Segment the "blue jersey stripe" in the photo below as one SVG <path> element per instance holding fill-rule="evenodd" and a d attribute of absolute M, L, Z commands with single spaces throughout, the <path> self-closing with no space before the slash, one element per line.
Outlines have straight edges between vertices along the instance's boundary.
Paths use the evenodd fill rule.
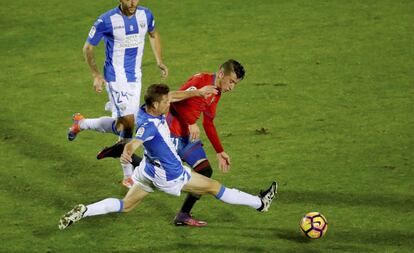
<path fill-rule="evenodd" d="M 135 65 L 136 67 L 136 57 L 135 57 L 137 54 L 138 48 L 129 48 L 125 50 L 124 61 L 124 65 L 126 76 L 128 82 L 135 82 L 136 80 Z"/>
<path fill-rule="evenodd" d="M 127 48 L 129 49 L 125 49 L 124 60 L 124 67 L 126 75 L 126 78 L 128 82 L 135 82 L 136 80 L 136 75 L 135 71 L 136 63 L 136 57 L 138 50 L 138 48 Z M 126 35 L 137 34 L 139 33 L 139 29 L 137 21 L 136 16 L 129 18 L 125 16 L 123 16 L 123 18 L 125 26 L 125 33 Z"/>
<path fill-rule="evenodd" d="M 113 36 L 113 27 L 110 19 L 108 19 L 110 30 L 110 31 L 107 36 L 104 37 L 104 40 L 106 48 L 105 52 L 106 56 L 104 67 L 104 77 L 107 82 L 115 81 L 115 72 L 114 68 L 112 64 L 113 54 L 114 41 Z"/>

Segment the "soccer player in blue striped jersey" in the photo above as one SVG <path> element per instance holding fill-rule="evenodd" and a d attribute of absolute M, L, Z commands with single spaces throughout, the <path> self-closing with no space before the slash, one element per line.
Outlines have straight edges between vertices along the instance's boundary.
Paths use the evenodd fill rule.
<path fill-rule="evenodd" d="M 267 190 L 261 192 L 256 196 L 231 188 L 227 188 L 217 181 L 197 173 L 192 173 L 190 169 L 183 165 L 170 136 L 170 131 L 166 121 L 165 114 L 169 109 L 170 103 L 177 100 L 171 94 L 167 85 L 155 84 L 148 87 L 145 97 L 145 105 L 141 107 L 138 114 L 136 135 L 134 139 L 126 145 L 120 160 L 123 165 L 132 167 L 131 158 L 136 149 L 142 145 L 144 149 L 144 157 L 139 166 L 134 170 L 133 177 L 134 184 L 123 199 L 110 198 L 88 205 L 79 204 L 61 218 L 58 225 L 59 229 L 64 229 L 83 218 L 93 216 L 116 212 L 129 212 L 134 208 L 150 193 L 156 189 L 175 196 L 180 196 L 181 191 L 202 195 L 209 194 L 226 203 L 248 206 L 262 212 L 267 212 L 277 192 L 277 185 L 274 181 Z"/>
<path fill-rule="evenodd" d="M 139 108 L 141 91 L 141 79 L 142 75 L 141 66 L 144 48 L 146 34 L 148 34 L 150 43 L 163 79 L 168 76 L 168 68 L 163 64 L 161 45 L 158 33 L 155 29 L 155 21 L 152 12 L 148 9 L 144 7 L 138 6 L 139 0 L 119 0 L 120 5 L 113 9 L 108 11 L 100 16 L 93 25 L 90 31 L 86 42 L 83 49 L 84 55 L 92 73 L 94 89 L 98 92 L 102 91 L 103 86 L 106 86 L 112 112 L 112 117 L 104 117 L 93 119 L 85 119 L 82 115 L 78 113 L 73 116 L 73 124 L 69 130 L 68 135 L 69 141 L 73 141 L 81 130 L 93 130 L 101 132 L 105 132 L 114 133 L 120 136 L 121 142 L 126 143 L 132 138 L 135 120 L 135 115 Z M 97 67 L 94 55 L 94 49 L 102 39 L 104 40 L 106 54 L 103 77 Z M 128 187 L 132 184 L 130 177 L 133 171 L 124 171 L 124 185 Z"/>

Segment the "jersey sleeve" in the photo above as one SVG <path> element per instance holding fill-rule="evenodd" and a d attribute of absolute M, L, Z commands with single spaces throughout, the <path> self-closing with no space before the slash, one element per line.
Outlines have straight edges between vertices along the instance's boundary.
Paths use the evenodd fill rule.
<path fill-rule="evenodd" d="M 105 29 L 105 24 L 103 18 L 104 17 L 99 17 L 91 28 L 88 35 L 87 42 L 94 46 L 98 45 L 102 38 L 106 28 Z"/>
<path fill-rule="evenodd" d="M 148 32 L 150 32 L 154 31 L 155 27 L 155 21 L 152 13 L 149 9 L 145 9 L 145 12 L 147 20 Z"/>
<path fill-rule="evenodd" d="M 215 117 L 217 103 L 213 103 L 212 105 L 208 107 L 208 109 L 203 112 L 203 127 L 207 136 L 216 152 L 216 153 L 220 153 L 224 151 L 224 149 L 221 143 L 216 129 L 213 121 Z"/>
<path fill-rule="evenodd" d="M 154 124 L 152 123 L 143 123 L 137 130 L 135 136 L 135 138 L 144 142 L 148 141 L 153 139 L 157 131 L 157 130 Z"/>

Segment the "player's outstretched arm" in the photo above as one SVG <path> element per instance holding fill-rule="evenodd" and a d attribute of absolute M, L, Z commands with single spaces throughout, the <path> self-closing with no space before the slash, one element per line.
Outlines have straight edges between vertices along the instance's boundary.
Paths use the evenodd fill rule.
<path fill-rule="evenodd" d="M 97 67 L 95 58 L 94 53 L 94 47 L 91 43 L 86 42 L 83 48 L 83 53 L 86 61 L 91 71 L 93 79 L 93 86 L 95 90 L 95 91 L 100 92 L 102 91 L 102 87 L 104 86 L 106 81 L 100 73 Z"/>
<path fill-rule="evenodd" d="M 142 141 L 137 139 L 133 139 L 133 140 L 125 145 L 123 152 L 120 158 L 120 162 L 123 164 L 127 164 L 132 163 L 132 155 L 136 150 L 143 142 Z"/>
<path fill-rule="evenodd" d="M 205 86 L 200 89 L 196 89 L 183 91 L 172 91 L 169 93 L 170 95 L 171 102 L 175 102 L 187 99 L 193 97 L 198 96 L 203 97 L 205 98 L 218 93 L 217 89 L 214 86 L 210 85 L 209 86 Z"/>

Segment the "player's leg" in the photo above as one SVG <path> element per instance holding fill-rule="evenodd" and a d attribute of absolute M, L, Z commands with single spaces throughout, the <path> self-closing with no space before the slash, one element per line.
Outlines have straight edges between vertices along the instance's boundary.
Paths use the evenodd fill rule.
<path fill-rule="evenodd" d="M 117 212 L 128 212 L 132 210 L 144 197 L 150 194 L 137 184 L 131 188 L 123 199 L 111 198 L 107 198 L 98 202 L 87 205 L 80 204 L 76 206 L 61 218 L 58 226 L 60 230 L 64 229 L 83 218 L 90 216 L 94 216 Z"/>
<path fill-rule="evenodd" d="M 89 119 L 85 119 L 80 113 L 73 114 L 73 124 L 70 128 L 68 134 L 68 140 L 73 141 L 76 137 L 79 132 L 83 130 L 92 130 L 100 132 L 109 133 L 113 133 L 119 135 L 120 133 L 118 128 L 119 124 L 116 119 L 120 117 L 121 109 L 124 108 L 124 101 L 117 99 L 122 93 L 122 89 L 125 89 L 124 85 L 115 83 L 107 83 L 106 88 L 112 111 L 112 117 L 105 117 Z"/>
<path fill-rule="evenodd" d="M 207 177 L 211 177 L 212 173 L 212 169 L 207 159 L 204 149 L 203 149 L 201 141 L 194 142 L 190 142 L 188 138 L 175 138 L 174 141 L 176 144 L 178 151 L 178 153 L 183 160 L 192 167 L 194 171 L 203 175 Z M 200 199 L 201 196 L 193 193 L 188 193 L 184 202 L 180 210 L 175 217 L 173 223 L 178 226 L 186 225 L 193 226 L 206 226 L 207 222 L 195 219 L 191 216 L 191 211 L 196 202 Z"/>
<path fill-rule="evenodd" d="M 116 125 L 116 129 L 118 130 L 119 134 L 118 133 L 119 138 L 118 142 L 111 146 L 107 147 L 106 147 L 98 153 L 97 158 L 98 160 L 103 159 L 109 157 L 115 158 L 119 158 L 123 151 L 124 146 L 132 139 L 133 134 L 133 130 L 135 125 L 134 121 L 135 121 L 134 115 L 130 114 L 131 115 L 128 115 L 117 118 Z"/>
<path fill-rule="evenodd" d="M 135 118 L 134 114 L 129 114 L 118 118 L 117 121 L 118 128 L 121 129 L 119 136 L 121 141 L 124 143 L 128 143 L 131 139 L 133 135 L 133 131 L 135 126 Z"/>
<path fill-rule="evenodd" d="M 130 115 L 132 114 L 118 118 L 118 122 L 122 125 L 122 131 L 120 136 L 120 140 L 114 145 L 103 150 L 98 154 L 97 158 L 100 159 L 100 157 L 120 157 L 123 151 L 124 147 L 132 138 L 132 133 L 134 126 L 134 115 Z M 126 165 L 121 163 L 121 167 L 123 172 L 123 176 L 122 185 L 128 188 L 131 188 L 133 184 L 131 177 L 134 168 L 131 163 Z"/>
<path fill-rule="evenodd" d="M 139 106 L 141 84 L 139 83 L 111 82 L 106 85 L 109 100 L 110 100 L 112 112 L 112 117 L 116 119 L 116 128 L 119 132 L 119 137 L 122 142 L 127 143 L 132 137 L 133 132 L 135 124 L 135 114 L 137 113 Z"/>
<path fill-rule="evenodd" d="M 273 199 L 277 193 L 277 183 L 273 182 L 271 186 L 267 190 L 259 192 L 259 196 L 255 196 L 244 192 L 234 188 L 228 188 L 222 185 L 217 181 L 196 173 L 192 173 L 192 177 L 182 189 L 184 191 L 202 195 L 207 194 L 213 195 L 218 199 L 226 203 L 236 205 L 242 205 L 249 206 L 257 210 L 262 212 L 266 212 L 270 206 Z"/>
<path fill-rule="evenodd" d="M 195 166 L 193 168 L 194 171 L 207 177 L 210 178 L 213 172 L 210 164 L 208 160 L 204 159 L 203 159 Z M 190 213 L 195 203 L 195 202 L 199 200 L 201 196 L 199 195 L 193 194 L 189 193 L 191 194 L 188 194 L 181 208 L 180 212 L 186 213 Z"/>
<path fill-rule="evenodd" d="M 116 119 L 111 117 L 89 118 L 85 118 L 81 113 L 75 113 L 72 118 L 73 122 L 72 126 L 70 127 L 68 132 L 67 137 L 69 141 L 73 141 L 81 131 L 87 130 L 91 130 L 103 133 L 111 133 L 116 135 L 120 134 L 116 127 Z"/>
<path fill-rule="evenodd" d="M 125 144 L 129 142 L 132 138 L 135 125 L 135 115 L 138 113 L 141 88 L 140 81 L 135 83 L 111 83 L 107 86 L 111 96 L 111 100 L 113 107 L 113 112 L 117 117 L 117 128 L 120 130 L 119 141 L 110 147 L 106 147 L 97 155 L 97 159 L 102 159 L 106 157 L 118 158 L 122 154 Z M 123 177 L 122 184 L 129 189 L 132 185 L 131 175 L 133 170 L 133 166 L 125 166 L 121 165 L 123 172 Z"/>
<path fill-rule="evenodd" d="M 124 145 L 130 141 L 133 135 L 135 124 L 135 116 L 138 112 L 139 106 L 141 87 L 141 82 L 136 82 L 134 83 L 111 83 L 107 85 L 108 94 L 111 94 L 110 97 L 112 113 L 117 119 L 117 128 L 119 132 L 119 141 L 113 145 L 109 147 L 105 147 L 102 151 L 97 154 L 97 159 L 102 159 L 109 157 L 118 158 L 122 153 Z"/>

